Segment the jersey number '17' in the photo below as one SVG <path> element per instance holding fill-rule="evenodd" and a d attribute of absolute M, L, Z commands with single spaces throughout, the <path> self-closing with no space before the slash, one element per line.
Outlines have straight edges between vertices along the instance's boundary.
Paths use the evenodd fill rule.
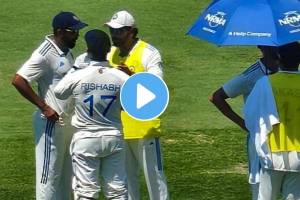
<path fill-rule="evenodd" d="M 109 101 L 107 105 L 102 114 L 104 116 L 106 115 L 109 109 L 113 102 L 116 98 L 116 96 L 110 95 L 104 95 L 100 96 L 100 98 L 101 101 L 109 100 Z M 85 99 L 84 100 L 83 102 L 85 103 L 89 103 L 89 116 L 91 116 L 92 118 L 94 111 L 94 97 L 95 96 L 91 95 Z"/>

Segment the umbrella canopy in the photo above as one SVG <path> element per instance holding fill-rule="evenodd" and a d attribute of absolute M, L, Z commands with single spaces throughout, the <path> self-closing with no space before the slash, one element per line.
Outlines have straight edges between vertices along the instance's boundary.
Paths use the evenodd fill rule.
<path fill-rule="evenodd" d="M 203 39 L 218 45 L 259 45 L 278 46 L 295 41 L 300 40 L 300 0 L 214 0 L 199 17 L 189 30 L 187 34 Z"/>

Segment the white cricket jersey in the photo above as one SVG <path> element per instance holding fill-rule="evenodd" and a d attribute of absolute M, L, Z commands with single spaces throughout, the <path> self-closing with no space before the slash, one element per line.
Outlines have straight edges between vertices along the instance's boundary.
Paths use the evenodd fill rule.
<path fill-rule="evenodd" d="M 80 69 L 87 68 L 85 67 L 89 66 L 92 61 L 87 52 L 86 52 L 82 54 L 77 57 L 76 57 L 74 65 L 75 68 Z"/>
<path fill-rule="evenodd" d="M 230 98 L 234 98 L 240 95 L 243 95 L 244 101 L 245 102 L 247 98 L 254 86 L 258 79 L 259 79 L 265 75 L 269 74 L 270 72 L 259 59 L 257 62 L 252 65 L 247 69 L 243 72 L 227 82 L 223 85 L 223 89 L 228 97 Z"/>
<path fill-rule="evenodd" d="M 46 36 L 45 41 L 33 52 L 31 56 L 16 73 L 21 76 L 25 79 L 30 83 L 36 81 L 38 84 L 38 95 L 45 100 L 48 105 L 52 108 L 59 114 L 68 114 L 70 111 L 69 105 L 69 100 L 60 100 L 55 97 L 54 92 L 54 88 L 57 84 L 73 66 L 74 60 L 71 50 L 66 54 L 60 50 L 58 46 L 54 43 L 52 34 L 48 36 Z"/>
<path fill-rule="evenodd" d="M 121 135 L 120 131 L 109 131 L 112 130 L 121 130 L 120 114 L 121 110 L 121 106 L 119 98 L 120 89 L 124 82 L 128 79 L 128 75 L 118 69 L 110 68 L 108 62 L 93 62 L 95 63 L 83 69 L 77 70 L 65 76 L 55 88 L 55 93 L 58 98 L 63 99 L 73 96 L 75 104 L 75 114 L 72 119 L 72 125 L 80 131 L 98 132 L 99 134 L 93 136 L 96 137 L 106 134 L 114 134 Z"/>
<path fill-rule="evenodd" d="M 300 172 L 300 152 L 293 151 L 287 152 L 270 152 L 268 145 L 268 135 L 272 130 L 274 125 L 280 123 L 279 115 L 276 107 L 276 103 L 275 99 L 273 95 L 272 87 L 268 77 L 264 76 L 258 80 L 250 94 L 248 99 L 245 104 L 244 108 L 245 118 L 245 123 L 250 132 L 255 135 L 255 139 L 256 149 L 259 153 L 261 166 L 265 168 L 270 169 L 282 171 L 289 171 Z M 298 72 L 286 72 L 289 73 L 300 73 Z M 278 73 L 284 73 L 283 71 Z"/>
<path fill-rule="evenodd" d="M 243 72 L 227 82 L 223 85 L 223 89 L 226 94 L 229 98 L 234 98 L 243 94 L 244 102 L 245 103 L 254 86 L 258 79 L 270 73 L 270 72 L 259 59 L 257 62 L 252 65 L 247 69 Z M 247 151 L 249 163 L 249 184 L 255 184 L 259 182 L 259 169 L 260 171 L 259 159 L 255 148 L 254 139 L 255 135 L 250 132 L 247 139 Z"/>
<path fill-rule="evenodd" d="M 159 52 L 156 48 L 151 45 L 147 43 L 148 44 L 144 50 L 143 49 L 142 60 L 142 65 L 146 67 L 145 71 L 156 75 L 162 78 L 163 78 L 162 61 L 161 56 Z"/>

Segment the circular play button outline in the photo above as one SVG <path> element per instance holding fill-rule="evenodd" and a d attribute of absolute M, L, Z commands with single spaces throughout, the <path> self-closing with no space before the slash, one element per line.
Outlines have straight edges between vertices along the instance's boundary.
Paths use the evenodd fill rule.
<path fill-rule="evenodd" d="M 129 77 L 123 85 L 122 85 L 120 93 L 120 101 L 123 108 L 126 113 L 133 118 L 140 121 L 148 121 L 156 118 L 160 116 L 166 109 L 168 105 L 169 101 L 169 92 L 168 88 L 166 84 L 161 77 L 151 73 L 147 72 L 140 72 Z M 151 99 L 139 99 L 147 97 Z"/>

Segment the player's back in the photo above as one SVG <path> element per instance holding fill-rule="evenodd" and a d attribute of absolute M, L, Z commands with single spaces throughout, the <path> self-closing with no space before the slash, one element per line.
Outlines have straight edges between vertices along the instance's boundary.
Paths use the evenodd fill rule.
<path fill-rule="evenodd" d="M 121 107 L 119 97 L 120 90 L 122 85 L 128 77 L 126 74 L 116 69 L 106 67 L 96 66 L 90 66 L 86 68 L 77 71 L 73 74 L 80 77 L 79 81 L 76 84 L 76 86 L 73 91 L 73 95 L 75 98 L 75 115 L 72 120 L 72 123 L 77 129 L 91 131 L 101 131 L 110 130 L 121 129 L 120 114 Z"/>

